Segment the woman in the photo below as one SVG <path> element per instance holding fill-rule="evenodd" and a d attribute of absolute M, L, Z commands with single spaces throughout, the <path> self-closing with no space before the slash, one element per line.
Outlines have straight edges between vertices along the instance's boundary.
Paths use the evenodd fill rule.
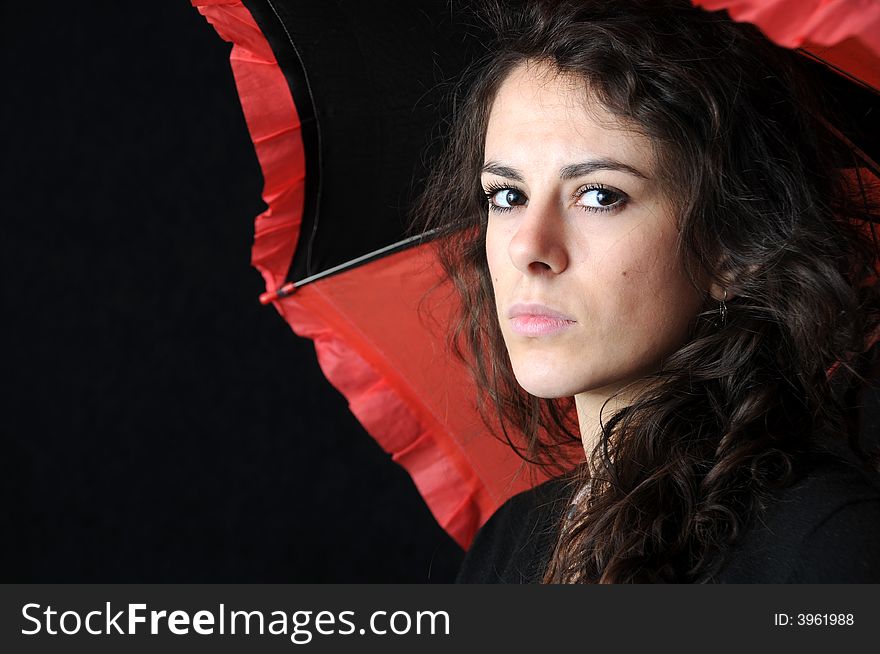
<path fill-rule="evenodd" d="M 581 441 L 585 458 L 573 470 L 511 499 L 482 527 L 465 559 L 458 581 L 617 583 L 621 582 L 707 582 L 880 581 L 880 490 L 876 462 L 859 444 L 855 398 L 872 364 L 880 304 L 874 279 L 877 249 L 869 225 L 880 218 L 852 150 L 828 120 L 839 120 L 802 56 L 772 45 L 757 29 L 681 1 L 583 0 L 498 6 L 487 14 L 498 36 L 458 106 L 449 144 L 416 209 L 418 230 L 438 229 L 438 256 L 462 298 L 463 312 L 449 339 L 487 395 L 480 407 L 500 417 L 505 436 L 529 462 L 552 467 L 571 440 Z M 509 426 L 525 436 L 524 444 L 509 436 Z"/>

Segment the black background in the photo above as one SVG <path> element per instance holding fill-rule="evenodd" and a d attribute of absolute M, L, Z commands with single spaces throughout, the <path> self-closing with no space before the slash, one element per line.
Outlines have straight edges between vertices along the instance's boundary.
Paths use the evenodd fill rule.
<path fill-rule="evenodd" d="M 262 209 L 260 172 L 239 105 L 228 60 L 230 47 L 189 3 L 3 3 L 2 183 L 4 236 L 2 241 L 5 362 L 3 450 L 0 454 L 3 582 L 450 582 L 463 553 L 434 520 L 406 472 L 390 460 L 349 412 L 345 400 L 321 375 L 311 341 L 296 337 L 273 308 L 258 305 L 264 282 L 249 262 L 254 218 Z"/>

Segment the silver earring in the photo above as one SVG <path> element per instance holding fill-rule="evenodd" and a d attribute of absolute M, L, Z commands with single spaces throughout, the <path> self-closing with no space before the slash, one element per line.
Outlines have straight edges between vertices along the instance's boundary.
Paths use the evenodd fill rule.
<path fill-rule="evenodd" d="M 720 326 L 722 327 L 726 324 L 727 308 L 725 302 L 727 298 L 727 291 L 725 288 L 723 298 L 720 302 L 719 308 L 720 322 Z"/>

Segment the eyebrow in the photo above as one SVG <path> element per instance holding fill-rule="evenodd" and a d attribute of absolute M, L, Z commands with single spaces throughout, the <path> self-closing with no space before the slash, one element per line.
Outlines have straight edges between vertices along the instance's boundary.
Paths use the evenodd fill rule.
<path fill-rule="evenodd" d="M 610 170 L 624 172 L 639 178 L 648 179 L 644 174 L 634 167 L 612 159 L 604 158 L 590 160 L 579 163 L 567 165 L 560 170 L 560 179 L 569 180 L 601 170 Z M 483 166 L 482 171 L 520 182 L 525 182 L 523 175 L 516 169 L 490 161 Z"/>

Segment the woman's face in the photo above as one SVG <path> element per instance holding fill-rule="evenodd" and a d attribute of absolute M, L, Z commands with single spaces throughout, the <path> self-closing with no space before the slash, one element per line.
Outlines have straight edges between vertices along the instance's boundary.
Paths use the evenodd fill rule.
<path fill-rule="evenodd" d="M 482 184 L 489 198 L 486 252 L 500 325 L 517 380 L 524 389 L 537 397 L 554 398 L 587 393 L 606 397 L 623 385 L 657 369 L 662 358 L 682 345 L 703 298 L 686 277 L 676 253 L 677 225 L 668 197 L 677 191 L 656 183 L 653 156 L 648 138 L 628 130 L 597 102 L 588 98 L 585 87 L 544 64 L 529 63 L 518 66 L 501 86 L 491 110 L 486 137 Z"/>

